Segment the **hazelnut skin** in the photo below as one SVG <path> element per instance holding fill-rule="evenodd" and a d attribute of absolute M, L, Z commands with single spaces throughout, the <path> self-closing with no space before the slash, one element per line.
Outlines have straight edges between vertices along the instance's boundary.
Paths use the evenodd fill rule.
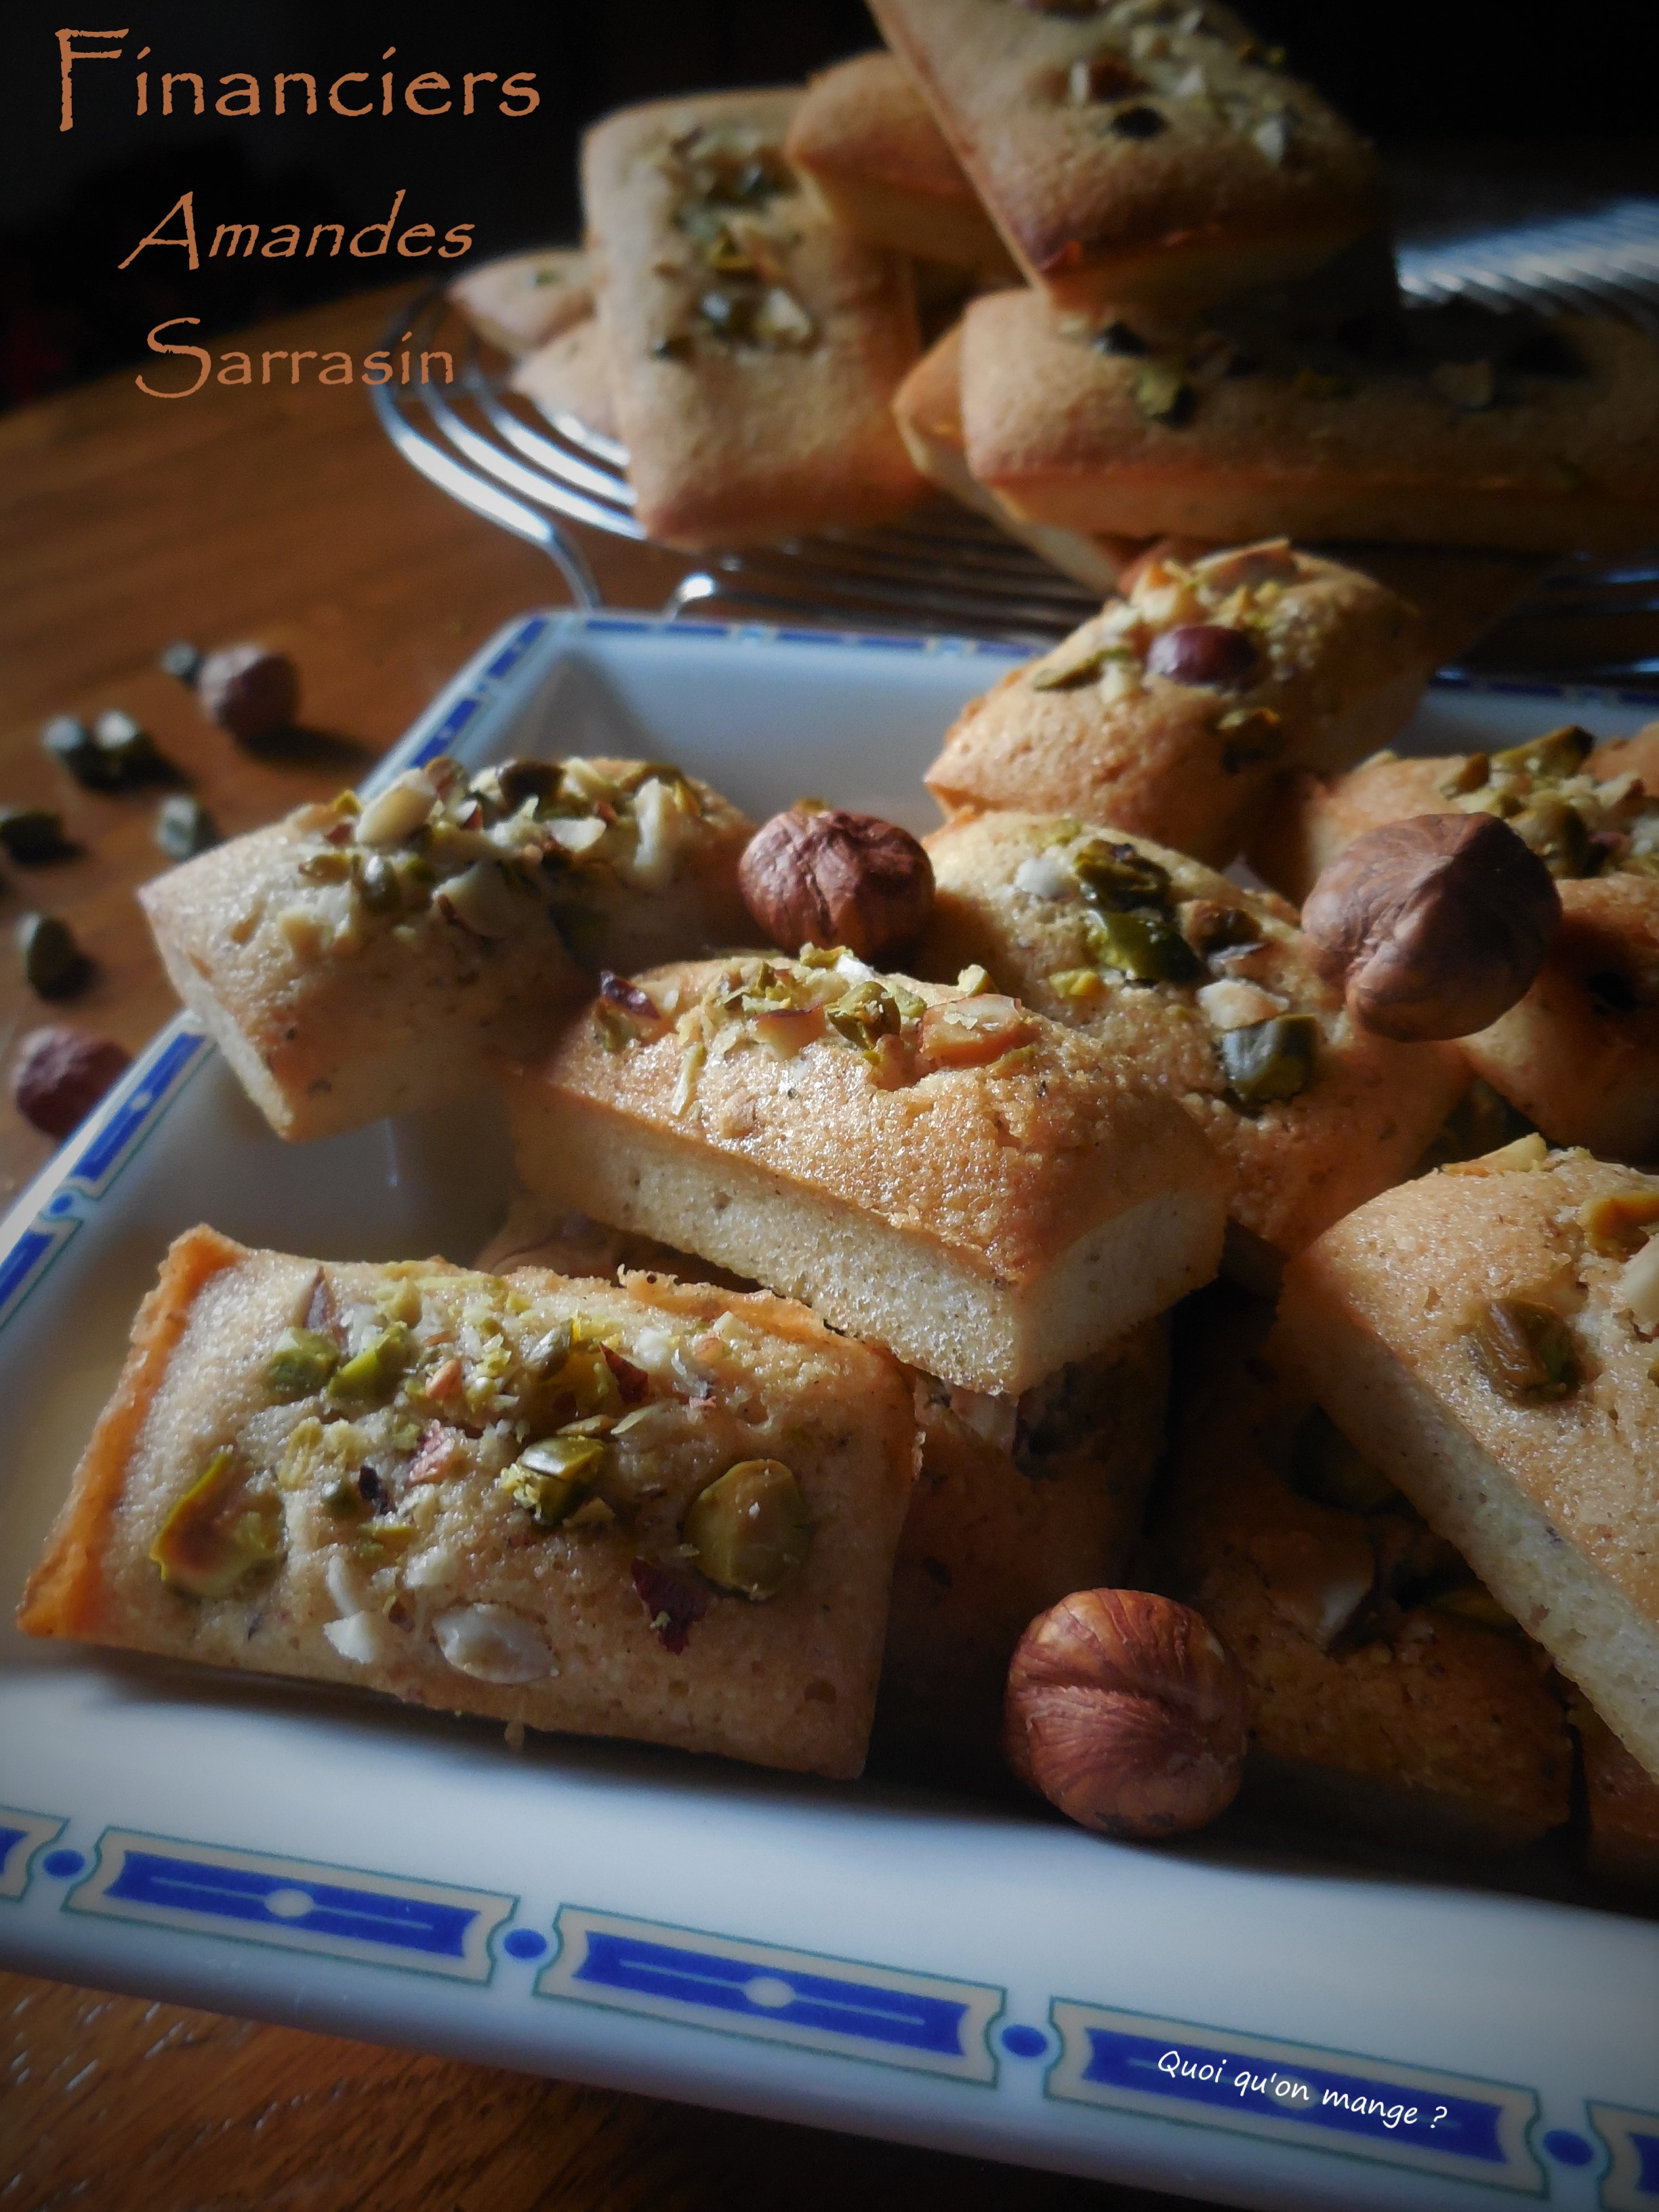
<path fill-rule="evenodd" d="M 1383 825 L 1355 839 L 1322 872 L 1303 908 L 1302 927 L 1316 965 L 1328 981 L 1342 983 L 1352 1018 L 1366 1030 L 1398 1042 L 1420 1042 L 1466 1036 L 1488 1026 L 1523 996 L 1537 975 L 1561 922 L 1561 903 L 1547 866 L 1504 822 L 1492 815 L 1446 813 L 1419 817 Z"/>
<path fill-rule="evenodd" d="M 131 1064 L 131 1054 L 116 1041 L 67 1027 L 47 1027 L 31 1031 L 22 1039 L 11 1080 L 14 1097 L 21 1115 L 43 1133 L 59 1140 L 70 1135 Z"/>
<path fill-rule="evenodd" d="M 1200 1615 L 1172 1600 L 1144 1592 L 1099 1589 L 1071 1595 L 1030 1624 L 1011 1661 L 1004 1710 L 1004 1752 L 1017 1775 L 1079 1824 L 1116 1838 L 1152 1841 L 1200 1828 L 1224 1811 L 1238 1791 L 1248 1738 L 1248 1693 L 1241 1668 Z"/>
<path fill-rule="evenodd" d="M 291 726 L 299 706 L 300 680 L 295 664 L 288 656 L 257 644 L 245 643 L 226 647 L 206 655 L 195 673 L 194 683 L 204 713 L 218 726 L 244 742 L 259 740 Z"/>
<path fill-rule="evenodd" d="M 875 962 L 918 936 L 931 914 L 934 887 L 931 860 L 919 842 L 906 830 L 878 817 L 839 809 L 797 807 L 773 817 L 750 840 L 738 866 L 739 886 L 751 917 L 778 946 L 792 953 L 805 945 L 845 947 L 862 960 Z"/>
<path fill-rule="evenodd" d="M 1253 640 L 1245 633 L 1224 624 L 1195 623 L 1178 626 L 1156 636 L 1148 650 L 1146 663 L 1148 672 L 1189 687 L 1233 690 L 1249 684 L 1259 672 L 1260 656 Z"/>

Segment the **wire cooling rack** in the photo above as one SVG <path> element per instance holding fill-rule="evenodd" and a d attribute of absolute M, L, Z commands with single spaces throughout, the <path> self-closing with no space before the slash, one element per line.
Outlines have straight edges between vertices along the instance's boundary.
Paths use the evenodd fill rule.
<path fill-rule="evenodd" d="M 694 608 L 836 625 L 961 633 L 1042 643 L 1065 634 L 1097 608 L 1098 598 L 979 515 L 942 496 L 893 525 L 709 556 L 680 580 L 663 611 L 672 616 Z M 446 350 L 459 365 L 453 384 L 385 384 L 372 397 L 383 427 L 404 459 L 453 498 L 544 550 L 580 606 L 598 607 L 602 597 L 575 526 L 641 542 L 623 447 L 567 413 L 545 416 L 514 391 L 441 291 L 434 291 L 398 319 L 411 350 Z M 1403 293 L 1426 304 L 1455 299 L 1613 314 L 1659 329 L 1659 199 L 1625 198 L 1595 212 L 1405 244 L 1398 258 Z M 1617 562 L 1568 557 L 1482 646 L 1480 669 L 1586 682 L 1640 684 L 1659 676 L 1659 551 Z"/>

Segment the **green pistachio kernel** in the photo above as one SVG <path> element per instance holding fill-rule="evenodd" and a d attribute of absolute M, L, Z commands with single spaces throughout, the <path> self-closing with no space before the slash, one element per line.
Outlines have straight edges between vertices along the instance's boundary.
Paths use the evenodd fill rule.
<path fill-rule="evenodd" d="M 1197 405 L 1197 394 L 1176 365 L 1156 361 L 1141 368 L 1133 383 L 1133 398 L 1139 411 L 1146 418 L 1172 427 L 1182 427 L 1191 420 Z"/>
<path fill-rule="evenodd" d="M 337 848 L 328 847 L 307 855 L 299 863 L 299 873 L 307 880 L 322 883 L 339 883 L 349 879 L 353 872 L 352 854 L 346 851 Z"/>
<path fill-rule="evenodd" d="M 1061 998 L 1070 1001 L 1085 1001 L 1104 994 L 1107 988 L 1102 976 L 1093 968 L 1079 968 L 1053 972 L 1048 979 L 1051 988 Z"/>
<path fill-rule="evenodd" d="M 1510 827 L 1541 860 L 1553 878 L 1577 879 L 1590 872 L 1591 850 L 1589 830 L 1577 811 L 1563 800 L 1546 799 L 1534 800 L 1511 818 Z"/>
<path fill-rule="evenodd" d="M 538 1529 L 550 1530 L 569 1516 L 585 1501 L 605 1456 L 604 1444 L 592 1436 L 556 1435 L 527 1445 L 518 1462 L 497 1478 L 497 1486 L 528 1511 Z"/>
<path fill-rule="evenodd" d="M 353 872 L 357 892 L 364 908 L 370 913 L 387 916 L 401 910 L 402 888 L 397 866 L 384 855 L 375 851 L 353 854 Z"/>
<path fill-rule="evenodd" d="M 392 1324 L 364 1346 L 357 1354 L 337 1368 L 326 1385 L 329 1400 L 337 1403 L 348 1402 L 365 1407 L 382 1404 L 392 1396 L 413 1356 L 413 1347 L 408 1329 L 401 1324 Z"/>
<path fill-rule="evenodd" d="M 854 984 L 849 991 L 826 1008 L 827 1019 L 838 1033 L 852 1043 L 866 1050 L 872 1048 L 879 1036 L 898 1034 L 902 1018 L 900 1006 L 890 990 L 878 981 L 868 980 Z"/>
<path fill-rule="evenodd" d="M 366 1519 L 372 1510 L 369 1503 L 363 1496 L 355 1479 L 348 1475 L 339 1478 L 324 1492 L 322 1501 L 325 1509 L 333 1519 L 348 1522 Z"/>
<path fill-rule="evenodd" d="M 167 1585 L 188 1596 L 206 1600 L 228 1595 L 251 1573 L 279 1559 L 283 1553 L 283 1511 L 281 1498 L 274 1491 L 240 1489 L 236 1481 L 234 1451 L 227 1446 L 214 1453 L 198 1480 L 173 1505 L 148 1554 Z"/>
<path fill-rule="evenodd" d="M 1492 763 L 1490 756 L 1478 752 L 1467 757 L 1455 766 L 1452 771 L 1437 787 L 1438 795 L 1449 799 L 1466 795 L 1480 789 L 1488 781 Z"/>
<path fill-rule="evenodd" d="M 1071 855 L 1070 865 L 1085 898 L 1100 908 L 1121 911 L 1148 906 L 1163 907 L 1170 903 L 1171 883 L 1168 872 L 1131 844 L 1091 838 Z"/>
<path fill-rule="evenodd" d="M 1151 914 L 1108 912 L 1091 917 L 1090 951 L 1101 965 L 1120 970 L 1135 982 L 1184 984 L 1195 981 L 1203 972 L 1202 963 L 1170 921 Z"/>
<path fill-rule="evenodd" d="M 774 1596 L 805 1562 L 813 1534 L 805 1501 L 793 1471 L 781 1461 L 763 1459 L 739 1462 L 696 1496 L 685 1516 L 682 1531 L 701 1572 L 718 1587 L 759 1601 Z"/>
<path fill-rule="evenodd" d="M 1030 678 L 1031 688 L 1040 691 L 1078 689 L 1097 679 L 1109 665 L 1136 665 L 1139 655 L 1126 645 L 1101 643 L 1051 660 L 1035 670 Z"/>
<path fill-rule="evenodd" d="M 1561 1316 L 1550 1308 L 1525 1299 L 1501 1298 L 1486 1304 L 1468 1335 L 1477 1364 L 1492 1388 L 1512 1402 L 1526 1405 L 1560 1401 L 1574 1394 L 1583 1379 L 1582 1365 L 1572 1335 Z"/>
<path fill-rule="evenodd" d="M 274 1401 L 280 1403 L 293 1402 L 321 1389 L 338 1366 L 340 1350 L 331 1337 L 307 1328 L 289 1328 L 281 1335 L 266 1370 L 267 1391 Z"/>
<path fill-rule="evenodd" d="M 1311 1081 L 1320 1039 L 1317 1019 L 1308 1015 L 1283 1015 L 1223 1033 L 1217 1044 L 1231 1097 L 1247 1110 L 1297 1096 Z"/>
<path fill-rule="evenodd" d="M 1577 775 L 1595 743 L 1594 737 L 1577 725 L 1563 725 L 1527 743 L 1492 753 L 1489 769 L 1537 777 L 1562 778 Z"/>

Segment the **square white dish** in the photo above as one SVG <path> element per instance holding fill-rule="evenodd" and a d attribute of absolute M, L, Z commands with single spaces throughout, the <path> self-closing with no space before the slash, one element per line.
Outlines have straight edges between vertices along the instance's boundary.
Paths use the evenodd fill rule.
<path fill-rule="evenodd" d="M 480 1105 L 295 1149 L 271 1136 L 198 1034 L 184 1020 L 164 1032 L 0 1229 L 0 1381 L 9 1446 L 0 1464 L 0 1958 L 21 1969 L 542 2071 L 1264 2207 L 1459 2207 L 1519 2194 L 1576 2207 L 1659 2205 L 1659 1925 L 1607 1912 L 1210 1841 L 1160 1851 L 1110 1845 L 1047 1818 L 877 1784 L 829 1786 L 654 1752 L 541 1738 L 514 1756 L 497 1729 L 334 1693 L 31 1643 L 10 1627 L 12 1610 L 168 1238 L 199 1219 L 252 1242 L 333 1257 L 471 1256 L 496 1224 L 507 1179 L 500 1124 Z M 1018 656 L 1004 647 L 540 614 L 509 624 L 460 674 L 378 772 L 447 750 L 476 764 L 513 750 L 603 751 L 678 760 L 760 817 L 807 790 L 925 828 L 933 811 L 918 780 L 955 711 Z M 1425 751 L 1510 742 L 1569 717 L 1612 737 L 1659 714 L 1659 699 L 1463 686 L 1435 690 L 1403 742 Z"/>

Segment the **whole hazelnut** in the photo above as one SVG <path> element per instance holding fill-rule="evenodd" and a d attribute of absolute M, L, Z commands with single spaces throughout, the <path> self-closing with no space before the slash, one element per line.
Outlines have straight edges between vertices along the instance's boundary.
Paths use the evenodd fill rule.
<path fill-rule="evenodd" d="M 751 916 L 777 946 L 792 952 L 805 945 L 844 946 L 862 960 L 875 961 L 918 935 L 931 913 L 934 886 L 931 860 L 919 842 L 907 831 L 878 817 L 839 809 L 797 807 L 771 817 L 750 839 L 739 864 L 739 886 Z"/>
<path fill-rule="evenodd" d="M 62 1140 L 74 1130 L 130 1065 L 131 1054 L 116 1041 L 68 1027 L 46 1027 L 31 1031 L 23 1037 L 12 1075 L 13 1098 L 24 1118 L 48 1135 Z"/>
<path fill-rule="evenodd" d="M 1224 1809 L 1238 1790 L 1249 1735 L 1246 1681 L 1236 1662 L 1200 1615 L 1176 1601 L 1149 1593 L 1099 1589 L 1070 1595 L 1031 1622 L 1012 1655 L 1005 1701 L 1004 1750 L 1015 1772 L 1078 1823 L 1115 1838 L 1146 1841 L 1201 1827 Z"/>
<path fill-rule="evenodd" d="M 1315 963 L 1326 980 L 1342 984 L 1354 1021 L 1378 1035 L 1404 1042 L 1462 1037 L 1486 1027 L 1523 996 L 1537 975 L 1561 922 L 1560 898 L 1547 866 L 1504 822 L 1488 814 L 1425 815 L 1384 825 L 1355 839 L 1322 872 L 1303 908 L 1302 925 Z"/>
<path fill-rule="evenodd" d="M 242 643 L 210 653 L 201 663 L 193 678 L 203 710 L 211 720 L 242 741 L 257 740 L 291 726 L 298 708 L 301 689 L 297 670 L 289 657 L 254 643 Z"/>
<path fill-rule="evenodd" d="M 1176 626 L 1155 637 L 1146 653 L 1147 672 L 1185 686 L 1230 690 L 1245 685 L 1257 672 L 1260 658 L 1255 641 L 1243 631 L 1221 624 L 1193 623 Z"/>

